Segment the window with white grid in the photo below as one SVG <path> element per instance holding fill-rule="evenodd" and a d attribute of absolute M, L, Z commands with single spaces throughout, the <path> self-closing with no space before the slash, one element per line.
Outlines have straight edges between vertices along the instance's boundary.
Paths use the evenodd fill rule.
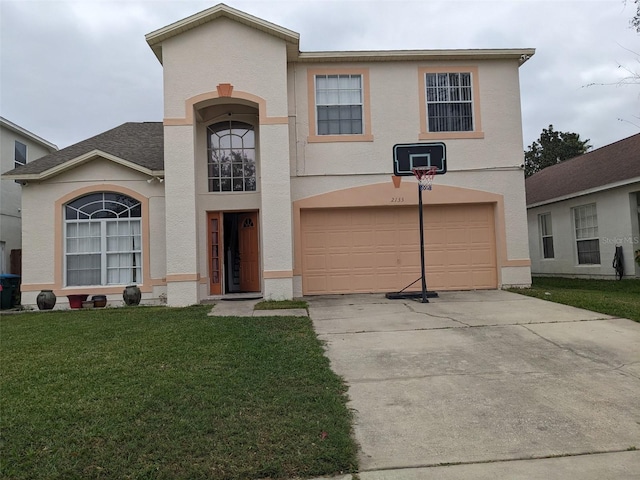
<path fill-rule="evenodd" d="M 596 204 L 590 204 L 573 208 L 574 218 L 575 234 L 577 250 L 578 264 L 600 264 L 600 256 L 598 230 L 597 213 Z"/>
<path fill-rule="evenodd" d="M 315 75 L 316 122 L 318 135 L 347 135 L 362 134 L 364 130 L 363 119 L 363 80 L 361 74 L 336 74 L 332 75 Z"/>
<path fill-rule="evenodd" d="M 473 110 L 473 99 L 472 74 L 468 72 L 458 72 L 456 73 L 426 73 L 425 80 L 426 92 L 427 122 L 428 132 L 456 132 L 473 131 L 474 127 Z"/>
<path fill-rule="evenodd" d="M 543 257 L 544 259 L 554 258 L 553 235 L 552 230 L 551 213 L 539 215 L 539 224 Z"/>
<path fill-rule="evenodd" d="M 122 285 L 142 282 L 141 207 L 140 202 L 126 195 L 112 192 L 101 192 L 87 195 L 74 200 L 65 206 L 65 269 L 67 286 Z"/>

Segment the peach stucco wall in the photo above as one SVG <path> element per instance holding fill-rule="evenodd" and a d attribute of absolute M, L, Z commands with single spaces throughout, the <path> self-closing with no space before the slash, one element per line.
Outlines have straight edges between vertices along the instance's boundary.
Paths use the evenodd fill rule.
<path fill-rule="evenodd" d="M 441 140 L 446 144 L 448 174 L 436 178 L 435 183 L 499 196 L 502 200 L 501 214 L 495 220 L 503 223 L 498 239 L 500 285 L 530 285 L 530 273 L 523 170 L 519 167 L 523 162 L 523 152 L 518 61 L 508 60 L 409 62 L 366 62 L 354 64 L 296 64 L 290 66 L 289 78 L 295 85 L 295 91 L 290 91 L 290 99 L 295 98 L 295 107 L 290 109 L 291 129 L 295 134 L 296 142 L 290 142 L 292 198 L 295 202 L 334 191 L 337 198 L 349 198 L 357 188 L 372 184 L 391 183 L 393 146 L 397 144 Z M 313 135 L 313 97 L 309 91 L 314 86 L 309 77 L 319 71 L 348 71 L 350 67 L 355 70 L 368 72 L 367 78 L 370 91 L 365 97 L 365 109 L 370 111 L 371 127 L 360 141 L 322 143 Z M 420 102 L 422 85 L 421 78 L 425 71 L 449 71 L 472 71 L 474 76 L 476 131 L 466 134 L 425 135 Z M 405 201 L 417 202 L 416 192 L 404 196 Z M 415 186 L 415 178 L 404 179 L 403 185 L 412 182 Z M 434 195 L 425 195 L 425 202 L 433 200 Z"/>
<path fill-rule="evenodd" d="M 208 211 L 237 211 L 260 210 L 260 246 L 263 295 L 268 298 L 291 298 L 293 293 L 292 278 L 292 244 L 289 176 L 283 173 L 289 170 L 289 132 L 287 114 L 287 70 L 286 47 L 282 40 L 225 18 L 221 18 L 168 40 L 163 45 L 165 112 L 165 169 L 167 177 L 167 219 L 179 218 L 174 226 L 167 224 L 167 250 L 182 252 L 173 259 L 168 259 L 167 272 L 169 303 L 175 305 L 194 303 L 208 295 L 208 260 L 206 215 Z M 253 124 L 257 134 L 258 189 L 251 193 L 209 193 L 207 181 L 206 126 L 220 119 L 206 117 L 205 108 L 224 105 L 230 120 L 239 120 Z M 257 112 L 253 117 L 248 111 Z"/>
<path fill-rule="evenodd" d="M 148 183 L 149 176 L 110 161 L 98 158 L 40 183 L 31 182 L 23 189 L 23 227 L 22 304 L 34 306 L 37 293 L 42 289 L 52 289 L 59 298 L 57 308 L 65 305 L 66 295 L 80 293 L 108 295 L 110 301 L 122 304 L 122 287 L 64 287 L 63 207 L 65 203 L 79 196 L 96 191 L 112 191 L 124 193 L 141 201 L 143 209 L 143 282 L 140 286 L 144 301 L 157 301 L 165 291 L 165 218 L 163 185 L 157 182 Z"/>

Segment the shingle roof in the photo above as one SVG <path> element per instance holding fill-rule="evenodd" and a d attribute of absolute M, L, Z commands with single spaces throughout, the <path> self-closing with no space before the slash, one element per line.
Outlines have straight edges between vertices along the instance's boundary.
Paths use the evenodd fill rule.
<path fill-rule="evenodd" d="M 629 180 L 640 176 L 640 133 L 574 158 L 546 168 L 526 179 L 525 184 L 527 206 L 561 197 L 569 196 L 584 191 Z"/>
<path fill-rule="evenodd" d="M 164 157 L 163 126 L 162 122 L 145 122 L 141 123 L 127 122 L 117 127 L 28 163 L 5 174 L 14 176 L 40 174 L 97 149 L 98 150 L 153 171 L 159 171 L 164 169 Z"/>

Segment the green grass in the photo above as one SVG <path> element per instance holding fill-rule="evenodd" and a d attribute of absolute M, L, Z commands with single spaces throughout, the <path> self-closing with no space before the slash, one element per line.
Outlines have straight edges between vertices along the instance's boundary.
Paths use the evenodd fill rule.
<path fill-rule="evenodd" d="M 618 317 L 628 318 L 640 322 L 640 279 L 629 279 L 620 281 L 610 280 L 579 279 L 552 277 L 534 277 L 532 287 L 528 289 L 511 289 L 510 291 L 534 297 L 552 301 Z"/>
<path fill-rule="evenodd" d="M 0 422 L 0 479 L 247 479 L 315 476 L 357 470 L 356 449 L 351 433 L 351 415 L 346 406 L 345 387 L 341 379 L 332 373 L 308 318 L 288 317 L 206 317 L 210 307 L 177 309 L 152 307 L 65 312 L 37 312 L 0 316 L 1 343 L 0 360 L 1 417 Z"/>
<path fill-rule="evenodd" d="M 289 309 L 307 309 L 308 305 L 307 301 L 301 300 L 283 300 L 279 301 L 273 300 L 267 300 L 259 302 L 255 305 L 254 309 L 259 310 Z"/>

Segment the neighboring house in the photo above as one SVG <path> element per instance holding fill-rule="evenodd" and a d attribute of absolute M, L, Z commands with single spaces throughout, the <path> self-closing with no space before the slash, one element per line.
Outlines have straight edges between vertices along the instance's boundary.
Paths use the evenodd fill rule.
<path fill-rule="evenodd" d="M 448 174 L 437 177 L 433 191 L 425 193 L 427 279 L 431 290 L 495 289 L 507 285 L 529 285 L 531 280 L 526 228 L 519 79 L 519 67 L 534 53 L 534 49 L 299 52 L 299 34 L 221 4 L 148 34 L 146 40 L 164 68 L 164 118 L 162 123 L 128 123 L 11 172 L 8 177 L 29 183 L 24 191 L 25 253 L 23 259 L 23 303 L 34 303 L 39 289 L 53 289 L 62 301 L 67 294 L 106 294 L 117 300 L 126 284 L 139 284 L 145 302 L 166 298 L 169 305 L 189 305 L 219 295 L 245 291 L 276 300 L 318 294 L 397 291 L 420 277 L 416 180 L 408 178 L 396 188 L 391 179 L 394 144 L 437 141 L 447 144 Z"/>
<path fill-rule="evenodd" d="M 20 251 L 21 247 L 21 185 L 11 179 L 2 179 L 0 191 L 0 273 L 20 273 L 19 256 L 15 257 L 16 253 Z M 53 144 L 0 116 L 0 173 L 4 173 L 26 164 L 38 158 L 56 151 L 57 147 Z M 14 254 L 14 262 L 12 269 L 10 260 L 12 250 Z"/>
<path fill-rule="evenodd" d="M 634 251 L 640 249 L 640 133 L 545 169 L 528 178 L 526 182 L 530 253 L 533 275 L 553 275 L 577 277 L 593 277 L 614 278 L 615 271 L 612 266 L 616 245 L 622 246 L 625 276 L 634 277 L 640 276 L 640 269 L 634 261 Z"/>

